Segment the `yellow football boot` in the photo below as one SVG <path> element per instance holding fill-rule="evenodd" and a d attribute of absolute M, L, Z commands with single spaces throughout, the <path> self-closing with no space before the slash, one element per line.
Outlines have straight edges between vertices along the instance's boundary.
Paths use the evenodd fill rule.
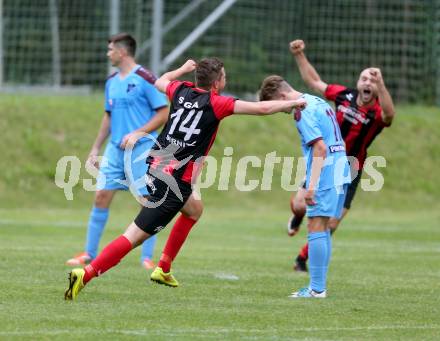
<path fill-rule="evenodd" d="M 65 300 L 75 300 L 79 293 L 84 287 L 83 278 L 84 278 L 85 270 L 81 268 L 77 268 L 72 270 L 69 274 L 69 286 L 64 295 Z"/>
<path fill-rule="evenodd" d="M 178 281 L 177 281 L 171 273 L 171 272 L 167 273 L 163 272 L 162 268 L 160 267 L 156 267 L 154 271 L 152 273 L 150 277 L 151 281 L 153 281 L 157 283 L 172 287 L 178 287 L 179 285 Z"/>

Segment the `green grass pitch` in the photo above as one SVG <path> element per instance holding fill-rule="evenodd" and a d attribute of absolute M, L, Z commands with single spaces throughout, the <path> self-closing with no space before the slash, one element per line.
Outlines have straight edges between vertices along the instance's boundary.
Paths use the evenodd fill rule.
<path fill-rule="evenodd" d="M 309 282 L 307 277 L 292 272 L 293 259 L 305 240 L 305 227 L 295 238 L 288 238 L 285 226 L 290 213 L 288 202 L 290 194 L 280 188 L 281 165 L 275 165 L 272 191 L 239 192 L 231 182 L 228 191 L 218 191 L 216 185 L 202 192 L 205 205 L 204 215 L 191 233 L 175 263 L 174 272 L 182 287 L 174 289 L 151 283 L 139 262 L 140 250 L 135 250 L 117 267 L 89 284 L 75 302 L 65 302 L 62 297 L 67 285 L 67 268 L 63 261 L 82 250 L 93 194 L 83 190 L 80 183 L 73 189 L 74 201 L 66 201 L 62 190 L 54 185 L 55 165 L 63 155 L 76 155 L 83 163 L 95 137 L 102 114 L 102 94 L 88 97 L 67 97 L 0 95 L 1 166 L 0 177 L 0 340 L 121 340 L 422 340 L 440 340 L 440 228 L 438 170 L 440 166 L 440 113 L 437 107 L 415 106 L 399 106 L 392 127 L 384 130 L 369 150 L 369 155 L 384 155 L 388 166 L 380 170 L 386 181 L 381 192 L 357 192 L 352 210 L 335 235 L 333 256 L 329 276 L 329 297 L 324 300 L 290 300 L 287 295 Z M 211 154 L 221 160 L 225 146 L 234 148 L 232 174 L 236 174 L 237 159 L 245 155 L 254 155 L 263 160 L 266 154 L 276 150 L 278 156 L 301 156 L 297 133 L 289 116 L 280 114 L 265 118 L 231 117 L 223 121 Z M 116 196 L 101 247 L 121 233 L 137 212 L 137 206 L 126 193 Z M 155 257 L 156 262 L 169 232 L 169 227 L 159 234 Z M 248 179 L 261 179 L 262 169 L 249 168 Z"/>
<path fill-rule="evenodd" d="M 292 290 L 307 284 L 307 277 L 291 271 L 293 258 L 305 238 L 305 229 L 295 238 L 288 238 L 284 228 L 288 211 L 255 212 L 207 207 L 203 218 L 193 231 L 175 263 L 175 274 L 182 286 L 174 289 L 151 283 L 139 263 L 139 250 L 135 250 L 115 268 L 89 284 L 75 302 L 65 302 L 62 295 L 67 283 L 67 267 L 62 263 L 83 245 L 87 210 L 2 210 L 0 222 L 0 283 L 1 287 L 0 314 L 0 339 L 114 339 L 239 340 L 437 340 L 440 332 L 440 300 L 437 294 L 440 275 L 438 264 L 440 232 L 438 228 L 439 214 L 425 211 L 423 215 L 401 214 L 397 217 L 392 211 L 354 211 L 343 223 L 334 240 L 334 250 L 329 279 L 329 297 L 324 300 L 293 300 L 286 297 Z M 135 213 L 135 208 L 124 212 L 114 210 L 102 243 L 116 237 Z M 160 232 L 156 250 L 156 261 L 169 230 Z"/>

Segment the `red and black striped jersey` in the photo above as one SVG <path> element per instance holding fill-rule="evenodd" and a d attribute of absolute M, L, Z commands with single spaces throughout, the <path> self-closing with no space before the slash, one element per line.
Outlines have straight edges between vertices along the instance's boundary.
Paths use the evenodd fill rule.
<path fill-rule="evenodd" d="M 355 89 L 351 89 L 341 85 L 333 84 L 329 84 L 326 89 L 324 95 L 327 99 L 335 102 L 335 107 L 337 119 L 344 140 L 346 145 L 346 150 L 347 156 L 352 156 L 357 158 L 359 162 L 359 169 L 362 169 L 367 155 L 367 149 L 378 134 L 386 127 L 391 125 L 383 122 L 382 115 L 382 109 L 377 98 L 371 106 L 357 106 L 356 100 L 359 92 Z"/>
<path fill-rule="evenodd" d="M 233 113 L 235 100 L 234 98 L 220 95 L 214 92 L 200 89 L 190 82 L 174 81 L 167 86 L 166 93 L 170 101 L 170 110 L 169 119 L 159 136 L 156 144 L 152 148 L 147 161 L 152 168 L 160 167 L 167 173 L 190 184 L 194 171 L 196 176 L 201 168 L 204 158 L 208 153 L 215 139 L 220 121 Z"/>

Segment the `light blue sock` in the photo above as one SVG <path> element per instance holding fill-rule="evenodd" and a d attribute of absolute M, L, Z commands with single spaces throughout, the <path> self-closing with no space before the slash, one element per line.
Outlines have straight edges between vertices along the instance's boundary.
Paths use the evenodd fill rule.
<path fill-rule="evenodd" d="M 328 255 L 328 249 L 327 232 L 313 232 L 308 234 L 309 252 L 309 261 L 310 283 L 310 288 L 317 292 L 323 292 L 326 288 L 326 278 Z"/>
<path fill-rule="evenodd" d="M 145 258 L 147 258 L 152 259 L 154 250 L 155 243 L 157 238 L 157 235 L 153 235 L 148 239 L 144 241 L 142 245 L 141 258 L 141 264 Z"/>
<path fill-rule="evenodd" d="M 326 230 L 327 248 L 327 258 L 326 265 L 328 268 L 331 259 L 332 249 L 332 239 L 330 231 L 330 229 L 328 229 Z"/>
<path fill-rule="evenodd" d="M 331 260 L 332 248 L 332 239 L 330 231 L 330 229 L 327 229 L 326 232 L 327 251 L 326 263 L 325 274 L 325 282 L 326 284 L 330 260 Z"/>
<path fill-rule="evenodd" d="M 98 208 L 94 206 L 93 207 L 90 214 L 88 226 L 86 244 L 85 248 L 86 252 L 90 255 L 92 259 L 96 258 L 97 254 L 98 246 L 109 215 L 109 208 Z"/>

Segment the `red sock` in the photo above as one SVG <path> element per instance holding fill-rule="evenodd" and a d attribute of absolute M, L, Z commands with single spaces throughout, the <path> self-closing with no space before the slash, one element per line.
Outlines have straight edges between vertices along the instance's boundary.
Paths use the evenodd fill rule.
<path fill-rule="evenodd" d="M 305 260 L 309 259 L 308 258 L 308 243 L 306 243 L 302 248 L 299 254 L 299 256 Z"/>
<path fill-rule="evenodd" d="M 171 267 L 171 263 L 175 258 L 186 239 L 192 227 L 196 222 L 196 221 L 182 214 L 181 214 L 175 223 L 168 238 L 158 265 L 165 273 L 169 272 Z"/>
<path fill-rule="evenodd" d="M 131 251 L 132 247 L 131 243 L 125 236 L 121 235 L 106 246 L 98 256 L 88 265 L 84 269 L 85 273 L 83 281 L 85 285 L 88 282 L 93 278 L 101 275 L 111 268 L 118 264 L 125 255 Z"/>

